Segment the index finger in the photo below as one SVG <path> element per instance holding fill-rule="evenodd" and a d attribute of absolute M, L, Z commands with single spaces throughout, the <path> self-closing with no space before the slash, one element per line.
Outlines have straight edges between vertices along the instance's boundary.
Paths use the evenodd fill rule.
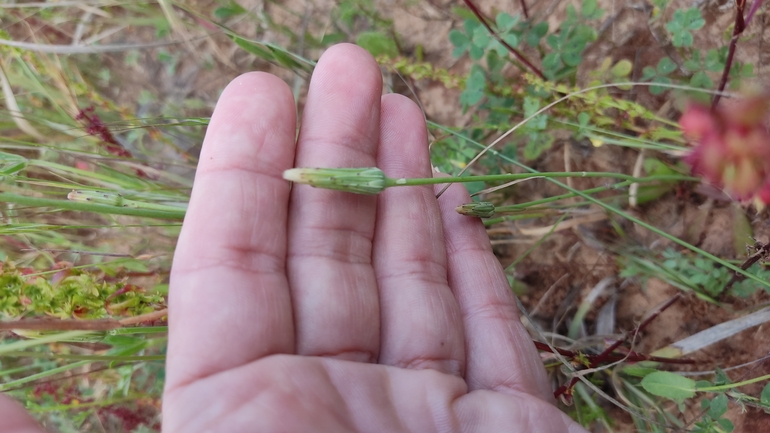
<path fill-rule="evenodd" d="M 267 355 L 294 352 L 294 335 L 291 302 L 285 270 L 287 219 L 290 184 L 282 179 L 282 171 L 292 167 L 294 158 L 296 121 L 293 97 L 287 85 L 277 77 L 264 73 L 249 73 L 234 79 L 223 92 L 212 117 L 205 138 L 188 211 L 178 243 L 171 274 L 169 301 L 170 335 L 167 362 L 167 391 L 206 376 L 239 366 Z"/>

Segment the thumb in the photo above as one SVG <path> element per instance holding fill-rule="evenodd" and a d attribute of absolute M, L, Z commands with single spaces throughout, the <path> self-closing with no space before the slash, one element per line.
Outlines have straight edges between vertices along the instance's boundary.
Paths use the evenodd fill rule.
<path fill-rule="evenodd" d="M 45 433 L 45 431 L 31 416 L 21 405 L 4 395 L 0 395 L 0 432 L 5 433 Z"/>

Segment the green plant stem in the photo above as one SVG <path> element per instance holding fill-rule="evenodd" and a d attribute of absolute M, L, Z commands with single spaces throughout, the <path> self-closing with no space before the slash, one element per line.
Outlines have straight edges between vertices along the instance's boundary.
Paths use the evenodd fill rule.
<path fill-rule="evenodd" d="M 575 131 L 587 131 L 596 133 L 595 138 L 598 138 L 608 143 L 631 148 L 650 149 L 662 151 L 688 151 L 692 149 L 683 146 L 659 143 L 654 141 L 643 139 L 625 134 L 588 125 L 581 125 L 577 123 L 555 118 L 551 118 L 553 122 L 574 128 Z M 686 143 L 683 138 L 680 142 Z M 615 141 L 611 137 L 617 138 Z"/>
<path fill-rule="evenodd" d="M 0 345 L 0 356 L 7 352 L 24 349 L 31 347 L 55 342 L 59 342 L 99 334 L 92 331 L 70 331 L 49 335 L 34 339 L 17 341 L 7 344 Z"/>
<path fill-rule="evenodd" d="M 500 207 L 496 207 L 496 211 L 500 211 L 519 210 L 535 206 L 578 196 L 576 193 L 571 192 L 563 194 L 523 203 Z M 668 180 L 674 180 L 672 179 L 663 179 L 664 177 L 668 177 L 669 175 L 663 176 L 653 176 L 620 182 L 613 185 L 599 187 L 583 190 L 582 192 L 586 194 L 593 194 L 610 190 L 619 189 L 630 185 L 634 183 L 641 183 Z M 674 179 L 685 181 L 690 179 Z"/>
<path fill-rule="evenodd" d="M 696 388 L 696 391 L 701 392 L 713 392 L 726 390 L 743 386 L 766 380 L 770 380 L 770 374 L 761 376 L 746 380 L 740 382 L 708 387 Z"/>
<path fill-rule="evenodd" d="M 65 405 L 49 406 L 27 409 L 32 413 L 58 412 L 71 409 L 81 409 L 91 407 L 103 407 L 113 405 L 119 403 L 138 400 L 147 398 L 147 394 L 136 394 L 118 398 L 99 400 L 91 402 L 80 402 L 76 404 Z"/>
<path fill-rule="evenodd" d="M 90 364 L 93 361 L 79 361 L 74 363 L 62 366 L 48 370 L 19 379 L 4 383 L 0 387 L 0 392 L 41 378 L 47 377 L 66 371 Z"/>
<path fill-rule="evenodd" d="M 515 174 L 486 175 L 478 176 L 452 177 L 420 178 L 398 178 L 400 179 L 387 178 L 385 181 L 385 187 L 442 184 L 464 182 L 504 182 L 530 178 L 534 176 L 529 173 L 519 173 Z M 630 183 L 646 182 L 656 180 L 683 181 L 700 181 L 696 177 L 680 175 L 666 175 L 654 176 L 643 178 L 637 178 L 633 176 L 619 173 L 607 172 L 538 172 L 536 177 L 551 178 L 584 177 L 595 178 L 610 178 L 623 179 Z"/>
<path fill-rule="evenodd" d="M 100 204 L 76 202 L 65 200 L 52 199 L 32 197 L 10 193 L 0 193 L 0 202 L 13 203 L 28 206 L 45 207 L 49 207 L 67 210 L 90 212 L 104 214 L 122 215 L 162 219 L 179 220 L 184 219 L 185 211 L 160 210 L 113 206 Z"/>
<path fill-rule="evenodd" d="M 542 217 L 547 215 L 544 213 L 527 213 L 521 214 L 504 216 L 497 218 L 492 218 L 483 220 L 484 225 L 487 226 L 495 224 L 506 221 L 512 221 L 524 219 L 537 218 Z"/>

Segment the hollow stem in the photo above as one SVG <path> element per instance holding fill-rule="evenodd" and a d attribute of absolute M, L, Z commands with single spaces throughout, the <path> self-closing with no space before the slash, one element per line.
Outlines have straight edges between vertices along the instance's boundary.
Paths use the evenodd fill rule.
<path fill-rule="evenodd" d="M 535 177 L 532 173 L 522 173 L 512 174 L 508 174 L 457 177 L 415 178 L 401 178 L 397 179 L 389 178 L 385 178 L 385 187 L 443 184 L 451 183 L 474 182 L 504 182 Z M 699 179 L 695 177 L 682 175 L 667 175 L 653 176 L 642 178 L 638 178 L 620 173 L 606 172 L 544 172 L 537 174 L 536 177 L 551 178 L 585 177 L 596 178 L 607 178 L 622 179 L 626 183 L 647 182 L 659 180 L 664 181 L 698 181 Z M 599 191 L 587 190 L 586 193 L 598 192 Z M 601 187 L 600 191 L 608 188 Z M 559 195 L 557 199 L 564 198 Z M 535 202 L 530 202 L 530 204 L 535 204 Z M 554 201 L 548 199 L 542 200 Z"/>

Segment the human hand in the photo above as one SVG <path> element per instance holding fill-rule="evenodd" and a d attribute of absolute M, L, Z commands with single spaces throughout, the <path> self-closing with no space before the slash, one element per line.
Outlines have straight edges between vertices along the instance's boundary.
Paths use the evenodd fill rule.
<path fill-rule="evenodd" d="M 163 412 L 163 432 L 504 432 L 585 432 L 552 404 L 552 393 L 532 341 L 519 321 L 514 298 L 480 221 L 456 214 L 454 207 L 470 200 L 463 186 L 452 185 L 438 201 L 431 186 L 392 188 L 374 197 L 290 185 L 281 178 L 284 170 L 293 167 L 380 167 L 389 177 L 431 177 L 425 122 L 417 106 L 402 95 L 381 95 L 380 68 L 363 49 L 341 44 L 325 52 L 313 73 L 299 137 L 295 144 L 295 106 L 289 87 L 273 75 L 255 72 L 238 77 L 223 92 L 208 128 L 190 203 L 174 259 L 170 292 L 170 330 Z"/>

